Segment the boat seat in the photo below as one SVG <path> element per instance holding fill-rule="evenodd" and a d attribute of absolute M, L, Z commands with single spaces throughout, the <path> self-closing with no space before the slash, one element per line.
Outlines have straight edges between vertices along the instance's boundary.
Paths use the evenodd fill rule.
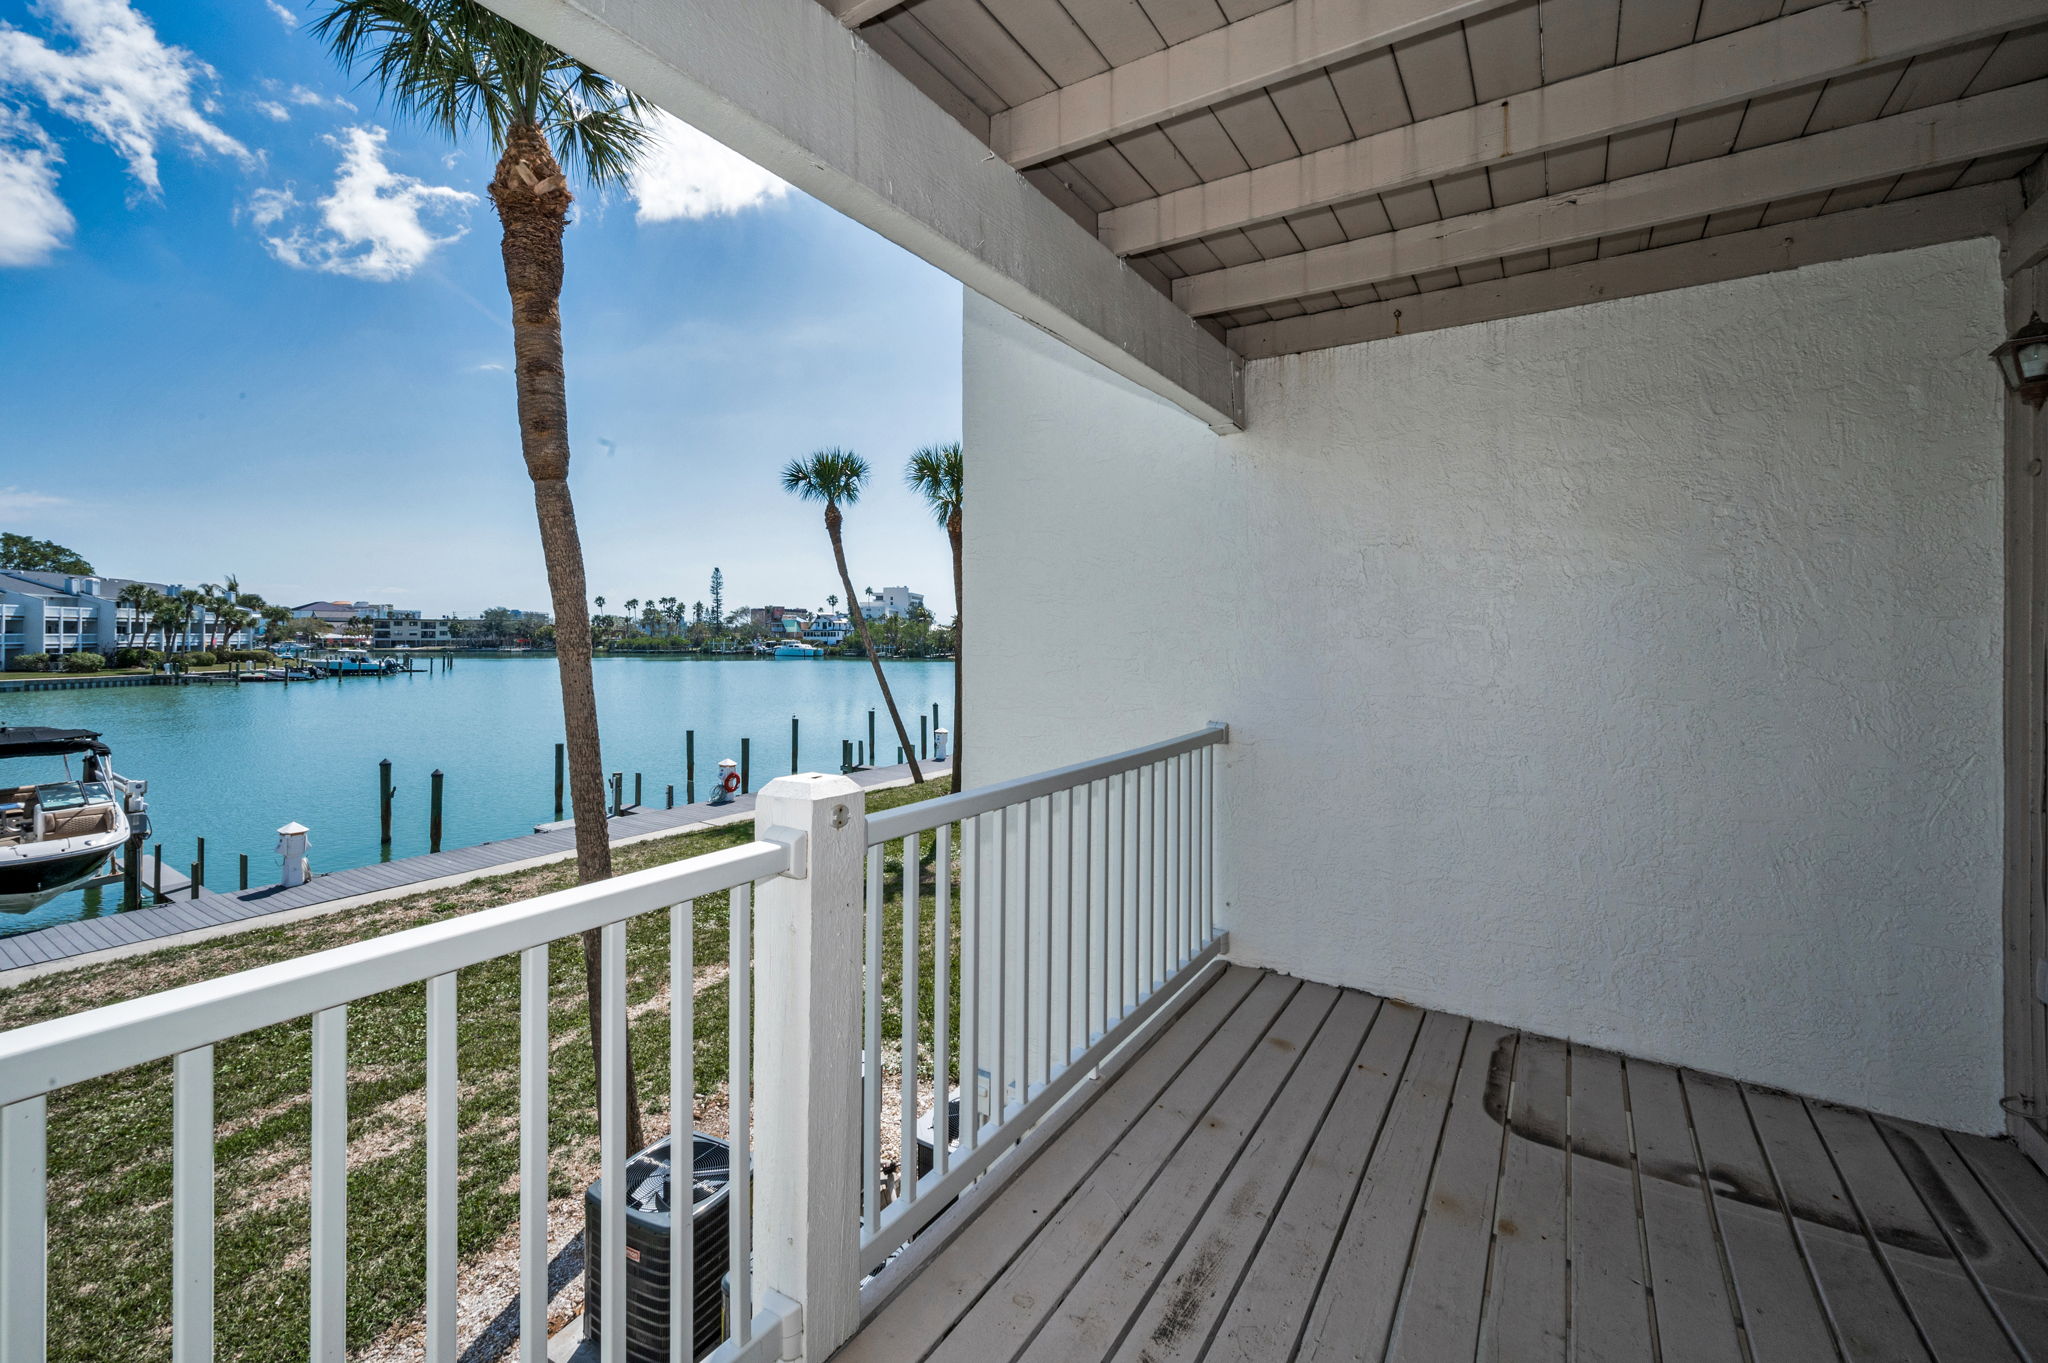
<path fill-rule="evenodd" d="M 43 811 L 41 837 L 45 840 L 54 840 L 110 831 L 113 825 L 114 809 L 106 804 L 71 810 Z"/>

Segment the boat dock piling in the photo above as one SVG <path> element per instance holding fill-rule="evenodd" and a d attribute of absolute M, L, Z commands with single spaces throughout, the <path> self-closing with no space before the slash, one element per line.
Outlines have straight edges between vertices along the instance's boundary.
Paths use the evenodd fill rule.
<path fill-rule="evenodd" d="M 393 801 L 395 793 L 392 781 L 392 762 L 388 758 L 380 760 L 379 771 L 380 845 L 387 850 L 392 842 L 392 821 Z"/>
<path fill-rule="evenodd" d="M 441 850 L 443 823 L 444 774 L 438 767 L 430 775 L 430 818 L 429 831 L 430 853 L 437 853 Z"/>

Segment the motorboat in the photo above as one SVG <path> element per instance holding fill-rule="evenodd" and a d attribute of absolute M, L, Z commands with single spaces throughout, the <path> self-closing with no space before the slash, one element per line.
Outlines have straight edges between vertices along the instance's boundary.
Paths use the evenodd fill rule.
<path fill-rule="evenodd" d="M 119 776 L 111 766 L 110 751 L 97 731 L 0 725 L 0 762 L 32 758 L 61 757 L 66 779 L 0 788 L 0 912 L 26 912 L 93 878 L 133 835 L 148 836 L 146 782 Z"/>
<path fill-rule="evenodd" d="M 773 651 L 773 656 L 780 658 L 820 658 L 824 656 L 824 649 L 797 642 L 779 644 Z"/>

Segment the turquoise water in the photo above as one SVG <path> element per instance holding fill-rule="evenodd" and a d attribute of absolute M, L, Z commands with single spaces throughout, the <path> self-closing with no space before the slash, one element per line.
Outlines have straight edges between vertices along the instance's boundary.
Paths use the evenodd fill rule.
<path fill-rule="evenodd" d="M 111 746 L 117 772 L 147 779 L 154 835 L 169 865 L 181 868 L 194 859 L 196 837 L 206 838 L 208 886 L 234 889 L 238 854 L 250 854 L 252 885 L 277 879 L 276 828 L 294 819 L 310 827 L 314 870 L 337 870 L 378 861 L 377 763 L 391 758 L 397 792 L 391 857 L 428 851 L 429 773 L 444 771 L 444 848 L 524 834 L 553 816 L 553 751 L 562 734 L 555 661 L 537 657 L 458 658 L 451 670 L 278 685 L 138 687 L 0 695 L 0 722 L 96 729 Z M 595 673 L 606 772 L 623 770 L 630 802 L 635 771 L 644 774 L 644 802 L 658 808 L 670 782 L 684 801 L 684 731 L 696 732 L 697 795 L 707 799 L 720 757 L 739 758 L 740 738 L 751 738 L 753 788 L 790 769 L 790 718 L 799 716 L 802 769 L 838 770 L 841 739 L 865 740 L 872 705 L 883 760 L 894 761 L 897 746 L 868 662 L 857 660 L 660 658 L 598 658 Z M 914 742 L 918 715 L 951 714 L 952 664 L 898 661 L 885 668 Z M 118 886 L 65 895 L 25 915 L 0 914 L 0 937 L 116 909 Z M 58 759 L 16 759 L 0 771 L 6 784 L 62 778 Z"/>

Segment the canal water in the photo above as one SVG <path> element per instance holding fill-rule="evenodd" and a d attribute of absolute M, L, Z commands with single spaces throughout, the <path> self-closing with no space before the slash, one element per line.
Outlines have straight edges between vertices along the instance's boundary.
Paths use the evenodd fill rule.
<path fill-rule="evenodd" d="M 429 775 L 444 771 L 444 849 L 523 834 L 553 817 L 553 746 L 562 738 L 556 665 L 552 656 L 458 657 L 450 670 L 284 684 L 137 687 L 0 694 L 0 723 L 98 729 L 111 747 L 117 772 L 147 779 L 154 835 L 169 865 L 183 869 L 205 837 L 208 887 L 234 889 L 240 853 L 249 853 L 253 886 L 277 880 L 276 828 L 295 820 L 310 827 L 314 870 L 336 870 L 378 862 L 378 761 L 391 759 L 396 789 L 392 857 L 428 851 Z M 623 771 L 629 802 L 635 773 L 643 775 L 643 802 L 659 808 L 670 783 L 683 803 L 685 731 L 695 729 L 697 797 L 708 800 L 719 758 L 740 758 L 740 738 L 750 738 L 753 789 L 790 770 L 790 718 L 800 719 L 800 766 L 806 770 L 838 770 L 842 739 L 865 741 L 871 706 L 882 762 L 895 761 L 897 744 L 866 660 L 610 657 L 594 663 L 606 772 Z M 904 660 L 884 666 L 914 743 L 918 716 L 951 715 L 952 663 Z M 67 894 L 26 914 L 0 914 L 0 938 L 118 909 L 118 886 Z M 15 759 L 0 770 L 0 784 L 63 779 L 59 759 Z"/>

